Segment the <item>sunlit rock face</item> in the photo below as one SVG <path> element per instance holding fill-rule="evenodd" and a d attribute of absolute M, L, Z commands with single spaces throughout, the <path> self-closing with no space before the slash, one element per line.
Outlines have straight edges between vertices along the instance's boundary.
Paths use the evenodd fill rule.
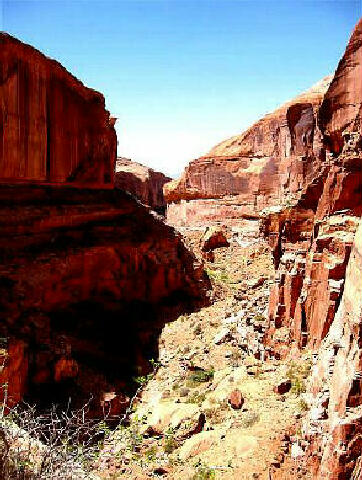
<path fill-rule="evenodd" d="M 191 162 L 179 180 L 173 181 L 165 185 L 164 192 L 167 205 L 167 221 L 173 226 L 188 226 L 211 225 L 221 221 L 232 224 L 238 222 L 241 218 L 258 217 L 263 209 L 289 203 L 298 199 L 306 182 L 310 181 L 319 169 L 324 160 L 324 150 L 322 144 L 320 131 L 316 121 L 319 106 L 328 87 L 331 77 L 326 77 L 309 90 L 264 117 L 242 134 L 220 143 L 205 156 Z"/>
<path fill-rule="evenodd" d="M 120 189 L 128 192 L 132 194 L 144 204 L 149 206 L 154 210 L 160 213 L 164 213 L 166 205 L 163 194 L 163 185 L 172 179 L 163 174 L 141 164 L 125 158 L 117 157 L 115 179 L 115 186 Z"/>
<path fill-rule="evenodd" d="M 263 227 L 274 253 L 275 265 L 278 269 L 277 281 L 271 295 L 270 312 L 273 333 L 282 326 L 288 326 L 293 333 L 292 338 L 301 346 L 307 344 L 316 348 L 327 334 L 343 293 L 344 277 L 350 254 L 355 232 L 362 214 L 362 155 L 360 114 L 362 93 L 362 86 L 358 89 L 355 84 L 360 80 L 361 34 L 362 26 L 359 22 L 354 32 L 323 101 L 319 114 L 323 139 L 327 148 L 326 158 L 312 180 L 304 186 L 300 200 L 288 208 L 269 214 L 263 222 Z M 354 108 L 345 108 L 341 102 L 336 100 L 336 91 L 344 88 L 355 95 L 353 99 Z M 343 147 L 337 145 L 329 139 L 336 138 L 343 127 L 342 137 Z M 338 131 L 334 133 L 333 124 Z M 343 88 L 336 85 L 339 81 Z M 351 116 L 348 120 L 347 111 Z"/>
<path fill-rule="evenodd" d="M 327 154 L 320 170 L 305 187 L 300 200 L 288 208 L 267 216 L 262 226 L 273 250 L 277 273 L 275 285 L 271 293 L 269 309 L 270 329 L 266 341 L 272 355 L 286 356 L 294 343 L 299 349 L 306 346 L 315 352 L 316 359 L 307 393 L 310 410 L 304 423 L 304 437 L 310 442 L 307 451 L 315 478 L 344 479 L 361 477 L 361 438 L 362 426 L 361 407 L 362 401 L 361 390 L 361 307 L 362 296 L 361 287 L 361 230 L 360 221 L 362 214 L 362 169 L 361 114 L 362 94 L 361 71 L 362 49 L 362 20 L 357 25 L 318 112 L 319 124 Z"/>
<path fill-rule="evenodd" d="M 309 393 L 308 397 L 310 410 L 304 422 L 304 435 L 310 442 L 310 461 L 314 468 L 315 478 L 339 479 L 356 478 L 361 478 L 362 430 L 362 414 L 361 410 L 362 400 L 362 350 L 361 346 L 362 326 L 362 223 L 357 231 L 354 243 L 347 268 L 344 290 L 340 305 L 327 334 L 320 347 L 318 360 L 313 368 L 311 378 L 309 382 Z"/>
<path fill-rule="evenodd" d="M 57 62 L 48 58 L 32 47 L 21 42 L 7 34 L 1 32 L 0 39 L 0 181 L 32 181 L 52 183 L 70 183 L 86 185 L 100 188 L 112 185 L 116 150 L 116 137 L 113 120 L 106 109 L 103 95 L 85 86 Z"/>
<path fill-rule="evenodd" d="M 145 371 L 151 358 L 157 359 L 158 335 L 165 322 L 170 321 L 179 313 L 194 308 L 205 301 L 205 293 L 208 283 L 202 271 L 174 231 L 128 194 L 113 187 L 116 138 L 102 95 L 85 87 L 62 67 L 32 48 L 2 34 L 0 52 L 2 132 L 0 171 L 0 338 L 1 384 L 8 383 L 7 402 L 13 404 L 24 398 L 43 404 L 66 401 L 70 396 L 74 403 L 81 404 L 93 395 L 93 413 L 98 414 L 104 398 L 111 398 L 118 409 L 125 406 L 129 379 Z"/>

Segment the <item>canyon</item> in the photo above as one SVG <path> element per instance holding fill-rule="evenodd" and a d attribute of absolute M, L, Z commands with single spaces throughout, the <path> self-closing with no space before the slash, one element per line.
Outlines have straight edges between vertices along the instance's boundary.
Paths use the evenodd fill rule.
<path fill-rule="evenodd" d="M 2 138 L 0 164 L 0 231 L 1 383 L 5 386 L 9 408 L 23 399 L 34 401 L 41 407 L 72 398 L 77 406 L 93 395 L 91 414 L 97 418 L 106 402 L 116 421 L 106 435 L 89 479 L 142 479 L 160 476 L 167 479 L 356 480 L 362 476 L 362 123 L 362 18 L 357 24 L 335 72 L 264 117 L 241 134 L 221 142 L 206 155 L 191 162 L 177 181 L 142 165 L 116 155 L 115 119 L 107 112 L 103 96 L 84 86 L 59 64 L 8 35 L 1 33 L 0 86 Z M 116 423 L 125 411 L 127 422 Z"/>

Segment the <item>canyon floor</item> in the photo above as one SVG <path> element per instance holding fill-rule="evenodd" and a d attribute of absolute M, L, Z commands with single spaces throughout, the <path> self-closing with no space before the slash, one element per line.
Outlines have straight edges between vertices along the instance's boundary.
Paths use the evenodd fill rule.
<path fill-rule="evenodd" d="M 269 479 L 312 478 L 303 465 L 303 446 L 300 441 L 300 421 L 307 408 L 302 395 L 311 363 L 307 351 L 286 361 L 276 359 L 264 348 L 263 339 L 267 324 L 268 296 L 274 273 L 271 252 L 261 239 L 244 242 L 234 235 L 229 247 L 214 249 L 214 262 L 206 261 L 205 266 L 213 286 L 209 306 L 166 325 L 159 340 L 160 356 L 154 374 L 138 379 L 142 386 L 141 394 L 135 402 L 130 424 L 127 428 L 119 428 L 112 433 L 102 454 L 98 470 L 103 478 L 130 479 L 138 480 L 155 477 L 190 480 L 217 479 Z M 200 257 L 201 232 L 189 230 L 183 233 L 186 244 Z"/>

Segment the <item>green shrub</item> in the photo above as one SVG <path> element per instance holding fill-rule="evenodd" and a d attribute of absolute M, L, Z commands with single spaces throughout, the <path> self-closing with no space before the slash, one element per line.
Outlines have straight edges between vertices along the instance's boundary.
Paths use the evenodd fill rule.
<path fill-rule="evenodd" d="M 187 379 L 186 386 L 190 387 L 194 387 L 201 383 L 212 381 L 214 377 L 214 368 L 209 369 L 211 370 L 197 370 L 190 372 Z"/>
<path fill-rule="evenodd" d="M 201 405 L 203 401 L 204 401 L 206 396 L 205 393 L 201 393 L 195 392 L 187 399 L 186 403 L 190 403 L 197 404 Z"/>
<path fill-rule="evenodd" d="M 164 447 L 164 452 L 167 454 L 172 454 L 174 450 L 178 448 L 178 444 L 174 436 L 174 431 L 171 427 L 166 433 L 164 444 L 163 449 Z"/>
<path fill-rule="evenodd" d="M 251 411 L 243 415 L 242 419 L 241 420 L 241 424 L 243 428 L 249 428 L 259 421 L 260 417 L 258 413 Z"/>
<path fill-rule="evenodd" d="M 287 376 L 290 380 L 292 384 L 291 392 L 297 395 L 305 392 L 306 390 L 305 380 L 309 374 L 311 367 L 310 361 L 306 361 L 298 364 L 294 362 L 291 362 L 287 371 Z"/>
<path fill-rule="evenodd" d="M 209 467 L 199 467 L 197 472 L 193 475 L 192 480 L 213 480 L 216 478 L 215 471 L 215 470 Z"/>

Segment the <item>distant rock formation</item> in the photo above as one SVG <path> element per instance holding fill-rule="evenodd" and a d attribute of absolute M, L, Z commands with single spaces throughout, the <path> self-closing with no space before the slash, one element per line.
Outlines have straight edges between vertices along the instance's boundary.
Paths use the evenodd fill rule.
<path fill-rule="evenodd" d="M 171 180 L 171 178 L 167 177 L 162 173 L 126 158 L 117 157 L 116 165 L 115 182 L 116 187 L 122 190 L 127 191 L 133 195 L 144 204 L 149 206 L 154 210 L 160 213 L 164 213 L 166 205 L 163 194 L 163 185 Z"/>
<path fill-rule="evenodd" d="M 147 371 L 148 359 L 157 357 L 157 337 L 163 325 L 177 314 L 203 302 L 208 281 L 200 267 L 174 231 L 130 196 L 113 187 L 116 152 L 116 135 L 102 95 L 84 86 L 55 61 L 49 59 L 33 48 L 3 33 L 0 37 L 0 110 L 1 114 L 0 157 L 0 386 L 7 384 L 7 400 L 11 405 L 26 397 L 38 403 L 60 402 L 69 398 L 81 404 L 93 395 L 95 401 L 91 408 L 98 414 L 104 398 L 112 398 L 112 404 L 120 405 L 129 390 L 130 379 Z"/>
<path fill-rule="evenodd" d="M 179 180 L 168 183 L 164 188 L 165 198 L 168 204 L 167 219 L 172 226 L 193 226 L 208 225 L 220 222 L 234 224 L 242 218 L 258 218 L 264 208 L 291 203 L 299 197 L 306 182 L 313 178 L 315 171 L 319 169 L 323 154 L 321 134 L 316 121 L 318 109 L 332 77 L 326 77 L 309 90 L 283 105 L 275 111 L 265 116 L 242 134 L 225 141 L 215 147 L 205 156 L 191 162 Z"/>

